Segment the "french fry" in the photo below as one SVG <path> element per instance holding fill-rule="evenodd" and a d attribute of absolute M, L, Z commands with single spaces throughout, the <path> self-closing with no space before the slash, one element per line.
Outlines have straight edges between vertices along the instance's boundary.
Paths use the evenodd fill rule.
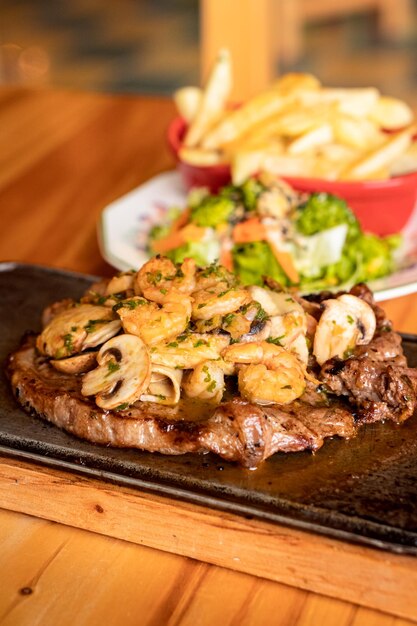
<path fill-rule="evenodd" d="M 328 180 L 337 180 L 341 172 L 345 170 L 357 159 L 361 152 L 349 146 L 336 143 L 329 143 L 318 147 L 315 153 L 315 156 L 311 171 L 311 176 L 315 178 L 324 178 Z"/>
<path fill-rule="evenodd" d="M 222 157 L 218 151 L 210 151 L 199 148 L 190 148 L 183 146 L 179 151 L 179 155 L 180 159 L 190 164 L 198 166 L 206 166 L 217 165 L 222 162 Z"/>
<path fill-rule="evenodd" d="M 320 102 L 336 103 L 339 111 L 348 115 L 355 117 L 366 117 L 375 106 L 380 96 L 378 89 L 370 87 L 368 88 L 323 88 L 316 92 L 312 91 L 303 93 L 300 97 L 304 104 L 311 106 Z"/>
<path fill-rule="evenodd" d="M 369 115 L 370 119 L 386 130 L 398 130 L 407 126 L 413 121 L 413 113 L 410 107 L 404 102 L 396 98 L 381 96 L 376 103 L 374 107 L 370 110 Z"/>
<path fill-rule="evenodd" d="M 232 155 L 238 152 L 261 148 L 269 145 L 275 148 L 279 145 L 284 149 L 285 139 L 280 132 L 281 123 L 279 117 L 272 116 L 253 126 L 244 134 L 233 141 L 222 145 L 222 151 L 227 155 Z"/>
<path fill-rule="evenodd" d="M 324 144 L 329 143 L 333 141 L 333 130 L 331 124 L 327 123 L 324 123 L 313 128 L 291 142 L 288 146 L 288 153 L 295 155 L 304 153 Z"/>
<path fill-rule="evenodd" d="M 287 73 L 273 83 L 273 87 L 278 89 L 282 95 L 291 95 L 298 94 L 301 92 L 311 92 L 309 91 L 317 92 L 321 86 L 320 82 L 314 75 L 306 73 Z"/>
<path fill-rule="evenodd" d="M 343 144 L 366 151 L 371 147 L 379 145 L 383 142 L 384 138 L 383 134 L 374 122 L 367 118 L 357 118 L 341 113 L 334 115 L 332 122 L 335 140 Z"/>
<path fill-rule="evenodd" d="M 275 133 L 279 133 L 286 137 L 296 137 L 309 131 L 320 124 L 325 123 L 331 114 L 332 106 L 327 103 L 319 103 L 309 109 L 297 102 L 289 106 L 277 116 L 274 128 Z"/>
<path fill-rule="evenodd" d="M 278 79 L 268 88 L 254 96 L 238 108 L 230 109 L 227 102 L 231 84 L 231 67 L 229 54 L 225 51 L 219 55 L 204 90 L 188 87 L 177 91 L 174 95 L 178 110 L 188 122 L 189 128 L 179 155 L 185 162 L 198 166 L 230 164 L 233 182 L 239 184 L 252 174 L 261 171 L 270 171 L 273 175 L 322 178 L 332 180 L 382 179 L 391 175 L 417 170 L 417 148 L 413 151 L 412 141 L 414 113 L 407 104 L 398 99 L 384 96 L 375 87 L 349 88 L 323 87 L 316 77 L 307 73 L 288 73 Z M 387 130 L 394 132 L 387 136 Z"/>
<path fill-rule="evenodd" d="M 401 155 L 390 165 L 389 172 L 390 176 L 396 176 L 406 174 L 417 170 L 417 142 L 414 141 L 406 151 Z"/>
<path fill-rule="evenodd" d="M 273 150 L 259 150 L 254 152 L 239 153 L 234 156 L 231 166 L 232 176 L 232 180 L 234 184 L 240 184 L 251 175 L 264 171 L 274 175 L 294 177 L 308 177 L 312 175 L 315 160 L 314 155 L 292 155 L 274 152 Z"/>
<path fill-rule="evenodd" d="M 198 145 L 204 134 L 226 107 L 226 104 L 230 94 L 232 82 L 230 53 L 226 50 L 221 50 L 217 58 L 214 66 L 211 72 L 201 98 L 199 107 L 185 137 L 184 142 L 185 147 L 194 147 Z"/>
<path fill-rule="evenodd" d="M 233 184 L 238 185 L 242 184 L 247 178 L 263 169 L 265 158 L 267 153 L 265 149 L 260 149 L 256 150 L 239 152 L 235 154 L 231 164 L 231 175 Z"/>
<path fill-rule="evenodd" d="M 343 179 L 352 180 L 362 180 L 371 177 L 372 174 L 379 171 L 384 168 L 389 167 L 394 160 L 408 149 L 411 144 L 413 135 L 416 130 L 416 126 L 410 126 L 405 130 L 388 137 L 382 146 L 375 149 L 363 156 L 346 170 L 342 174 Z"/>
<path fill-rule="evenodd" d="M 189 124 L 194 120 L 201 103 L 203 92 L 199 87 L 194 87 L 184 87 L 175 91 L 173 98 L 180 116 Z"/>
<path fill-rule="evenodd" d="M 288 99 L 280 95 L 277 89 L 270 89 L 255 96 L 240 107 L 231 112 L 210 131 L 205 136 L 202 141 L 202 146 L 207 149 L 217 149 L 230 142 L 234 141 L 246 133 L 251 128 L 281 110 L 288 103 Z"/>

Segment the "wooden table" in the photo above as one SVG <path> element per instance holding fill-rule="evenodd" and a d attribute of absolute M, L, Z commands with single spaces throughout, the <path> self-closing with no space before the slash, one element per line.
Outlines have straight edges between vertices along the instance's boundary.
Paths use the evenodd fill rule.
<path fill-rule="evenodd" d="M 4 509 L 0 510 L 0 626 L 35 625 L 133 625 L 159 626 L 163 624 L 201 626 L 212 624 L 240 626 L 273 624 L 279 626 L 333 625 L 344 626 L 404 626 L 412 622 L 354 604 L 173 554 Z M 157 173 L 173 167 L 173 161 L 165 145 L 165 130 L 174 110 L 169 100 L 141 97 L 119 97 L 78 93 L 3 87 L 0 91 L 0 260 L 15 260 L 109 276 L 113 270 L 100 257 L 96 239 L 96 222 L 104 206 Z M 400 331 L 417 332 L 417 295 L 386 302 L 385 307 Z M 3 496 L 0 505 L 8 505 L 6 473 L 4 469 L 0 478 Z M 33 510 L 24 499 L 9 507 L 17 511 Z M 332 568 L 330 564 L 327 575 L 330 589 L 332 581 Z M 90 482 L 85 479 L 86 494 Z M 55 507 L 51 494 L 51 510 Z"/>

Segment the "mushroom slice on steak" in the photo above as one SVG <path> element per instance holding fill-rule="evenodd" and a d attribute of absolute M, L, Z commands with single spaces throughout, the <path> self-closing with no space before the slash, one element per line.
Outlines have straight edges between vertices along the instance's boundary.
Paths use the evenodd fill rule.
<path fill-rule="evenodd" d="M 135 274 L 132 272 L 124 272 L 120 274 L 113 277 L 108 283 L 105 290 L 105 295 L 120 294 L 128 291 L 129 290 L 133 290 Z"/>
<path fill-rule="evenodd" d="M 56 315 L 44 329 L 37 339 L 36 346 L 40 353 L 55 359 L 60 359 L 77 354 L 89 348 L 95 347 L 105 342 L 119 332 L 121 324 L 112 310 L 103 306 L 88 304 L 79 304 L 65 310 Z"/>
<path fill-rule="evenodd" d="M 49 361 L 53 367 L 60 372 L 72 375 L 84 373 L 94 368 L 97 362 L 97 352 L 88 352 L 63 359 L 53 360 Z"/>
<path fill-rule="evenodd" d="M 145 392 L 149 385 L 151 373 L 151 365 L 147 347 L 139 337 L 125 334 L 112 338 L 102 346 L 97 356 L 98 367 L 86 374 L 83 379 L 81 393 L 86 396 L 94 396 L 97 405 L 105 409 L 115 409 L 122 405 L 134 403 Z"/>
<path fill-rule="evenodd" d="M 363 300 L 350 294 L 343 294 L 337 298 L 323 301 L 324 310 L 317 325 L 314 340 L 313 353 L 320 365 L 333 357 L 346 358 L 356 345 L 366 345 L 372 340 L 376 327 L 376 319 L 375 314 L 370 305 Z"/>
<path fill-rule="evenodd" d="M 140 400 L 147 402 L 154 402 L 159 404 L 176 405 L 179 401 L 181 393 L 181 382 L 184 371 L 161 365 L 152 365 L 151 376 L 149 386 L 145 393 L 141 395 Z"/>
<path fill-rule="evenodd" d="M 83 350 L 96 347 L 103 344 L 119 332 L 121 325 L 120 320 L 113 320 L 109 321 L 93 320 L 93 323 L 90 328 L 87 336 L 83 343 Z"/>

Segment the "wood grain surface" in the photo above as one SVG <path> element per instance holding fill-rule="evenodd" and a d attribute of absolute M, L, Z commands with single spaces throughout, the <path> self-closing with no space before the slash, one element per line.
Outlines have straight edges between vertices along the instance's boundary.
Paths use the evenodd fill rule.
<path fill-rule="evenodd" d="M 4 461 L 0 468 L 0 538 L 0 626 L 67 625 L 210 625 L 240 626 L 274 624 L 281 626 L 333 625 L 342 626 L 404 626 L 413 622 L 387 614 L 416 615 L 417 598 L 413 601 L 416 574 L 399 558 L 370 550 L 368 566 L 346 568 L 341 578 L 339 560 L 353 549 L 349 546 L 332 547 L 333 558 L 322 547 L 316 549 L 316 559 L 321 561 L 321 590 L 349 601 L 329 597 L 197 560 L 205 556 L 196 550 L 193 559 L 171 553 L 176 544 L 167 542 L 163 551 L 140 545 L 131 533 L 135 522 L 126 516 L 125 533 L 116 538 L 101 535 L 103 528 L 95 521 L 118 495 L 107 485 L 105 505 L 92 497 L 94 484 L 83 478 L 85 501 L 104 510 L 92 510 L 88 523 L 72 514 L 71 523 L 87 527 L 88 531 L 27 515 L 23 511 L 37 514 L 42 505 L 50 511 L 49 518 L 62 521 L 61 512 L 71 501 L 60 498 L 60 480 L 72 481 L 71 476 L 53 474 L 47 503 L 41 502 L 46 490 L 28 488 L 42 469 Z M 155 174 L 174 166 L 165 144 L 165 130 L 174 112 L 171 102 L 160 99 L 2 87 L 0 91 L 0 260 L 18 260 L 108 276 L 114 271 L 101 259 L 96 238 L 96 223 L 101 211 L 107 204 Z M 395 595 L 385 598 L 384 613 L 358 604 L 376 604 L 370 597 L 364 599 L 361 578 L 371 578 L 374 571 L 373 594 L 381 595 L 394 574 L 408 591 L 408 599 L 397 609 Z M 385 302 L 384 306 L 400 331 L 417 332 L 416 295 Z M 292 584 L 312 588 L 304 578 L 302 554 L 309 554 L 318 537 L 304 536 L 305 544 L 297 561 L 284 563 L 289 551 L 282 553 L 282 567 L 295 569 Z M 192 545 L 194 523 L 182 527 L 180 517 L 178 531 Z M 226 532 L 233 520 L 223 520 L 220 536 L 231 538 Z M 105 523 L 118 527 L 126 512 L 120 508 L 119 517 Z M 245 538 L 249 546 L 258 540 L 256 529 Z M 265 553 L 265 576 L 273 563 Z M 222 546 L 217 559 L 211 558 L 212 563 L 222 563 Z M 159 522 L 169 528 L 169 517 Z M 175 507 L 175 503 L 165 502 L 167 507 Z M 19 470 L 20 490 L 16 476 Z"/>

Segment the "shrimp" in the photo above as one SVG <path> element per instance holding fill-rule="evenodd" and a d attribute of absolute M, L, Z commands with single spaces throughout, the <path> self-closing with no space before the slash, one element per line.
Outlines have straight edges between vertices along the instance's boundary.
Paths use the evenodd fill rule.
<path fill-rule="evenodd" d="M 242 287 L 236 286 L 231 286 L 226 282 L 221 281 L 214 284 L 209 288 L 199 290 L 193 292 L 192 317 L 193 320 L 209 320 L 217 315 L 223 316 L 236 311 L 243 305 L 251 301 L 250 293 Z"/>
<path fill-rule="evenodd" d="M 148 345 L 152 345 L 175 338 L 186 330 L 189 322 L 191 311 L 191 301 L 189 297 L 178 295 L 180 294 L 171 294 L 171 298 L 161 305 L 137 296 L 121 302 L 114 307 L 121 320 L 125 332 L 131 334 L 138 336 Z"/>
<path fill-rule="evenodd" d="M 241 344 L 232 344 L 225 349 L 222 354 L 225 361 L 231 361 L 240 365 L 238 376 L 238 384 L 241 395 L 249 401 L 264 404 L 274 403 L 281 404 L 287 404 L 301 396 L 305 389 L 305 369 L 303 365 L 294 354 L 277 345 L 264 341 Z"/>
<path fill-rule="evenodd" d="M 224 267 L 223 265 L 213 264 L 205 268 L 197 271 L 196 278 L 196 284 L 195 291 L 198 291 L 202 289 L 209 289 L 220 282 L 227 283 L 229 287 L 237 285 L 238 282 L 236 276 Z"/>
<path fill-rule="evenodd" d="M 219 403 L 222 399 L 225 387 L 224 376 L 224 369 L 215 361 L 208 360 L 201 363 L 196 366 L 193 371 L 186 375 L 182 383 L 182 387 L 188 397 L 201 399 L 216 403 Z"/>
<path fill-rule="evenodd" d="M 350 294 L 344 294 L 336 298 L 323 301 L 324 310 L 317 325 L 314 338 L 313 353 L 320 365 L 335 356 L 342 359 L 347 358 L 356 345 L 366 345 L 372 340 L 376 327 L 376 318 L 373 309 L 362 299 Z"/>
<path fill-rule="evenodd" d="M 219 359 L 222 351 L 229 343 L 230 339 L 227 335 L 220 335 L 191 333 L 181 335 L 177 337 L 172 341 L 153 346 L 150 351 L 151 359 L 152 363 L 180 369 L 193 369 L 203 361 Z"/>
<path fill-rule="evenodd" d="M 168 300 L 172 294 L 181 294 L 187 296 L 195 289 L 196 282 L 195 281 L 196 265 L 194 260 L 189 258 L 185 259 L 181 265 L 176 265 L 169 259 L 165 257 L 154 257 L 144 264 L 137 273 L 134 286 L 136 294 L 142 295 L 147 299 L 157 303 L 162 304 Z"/>

